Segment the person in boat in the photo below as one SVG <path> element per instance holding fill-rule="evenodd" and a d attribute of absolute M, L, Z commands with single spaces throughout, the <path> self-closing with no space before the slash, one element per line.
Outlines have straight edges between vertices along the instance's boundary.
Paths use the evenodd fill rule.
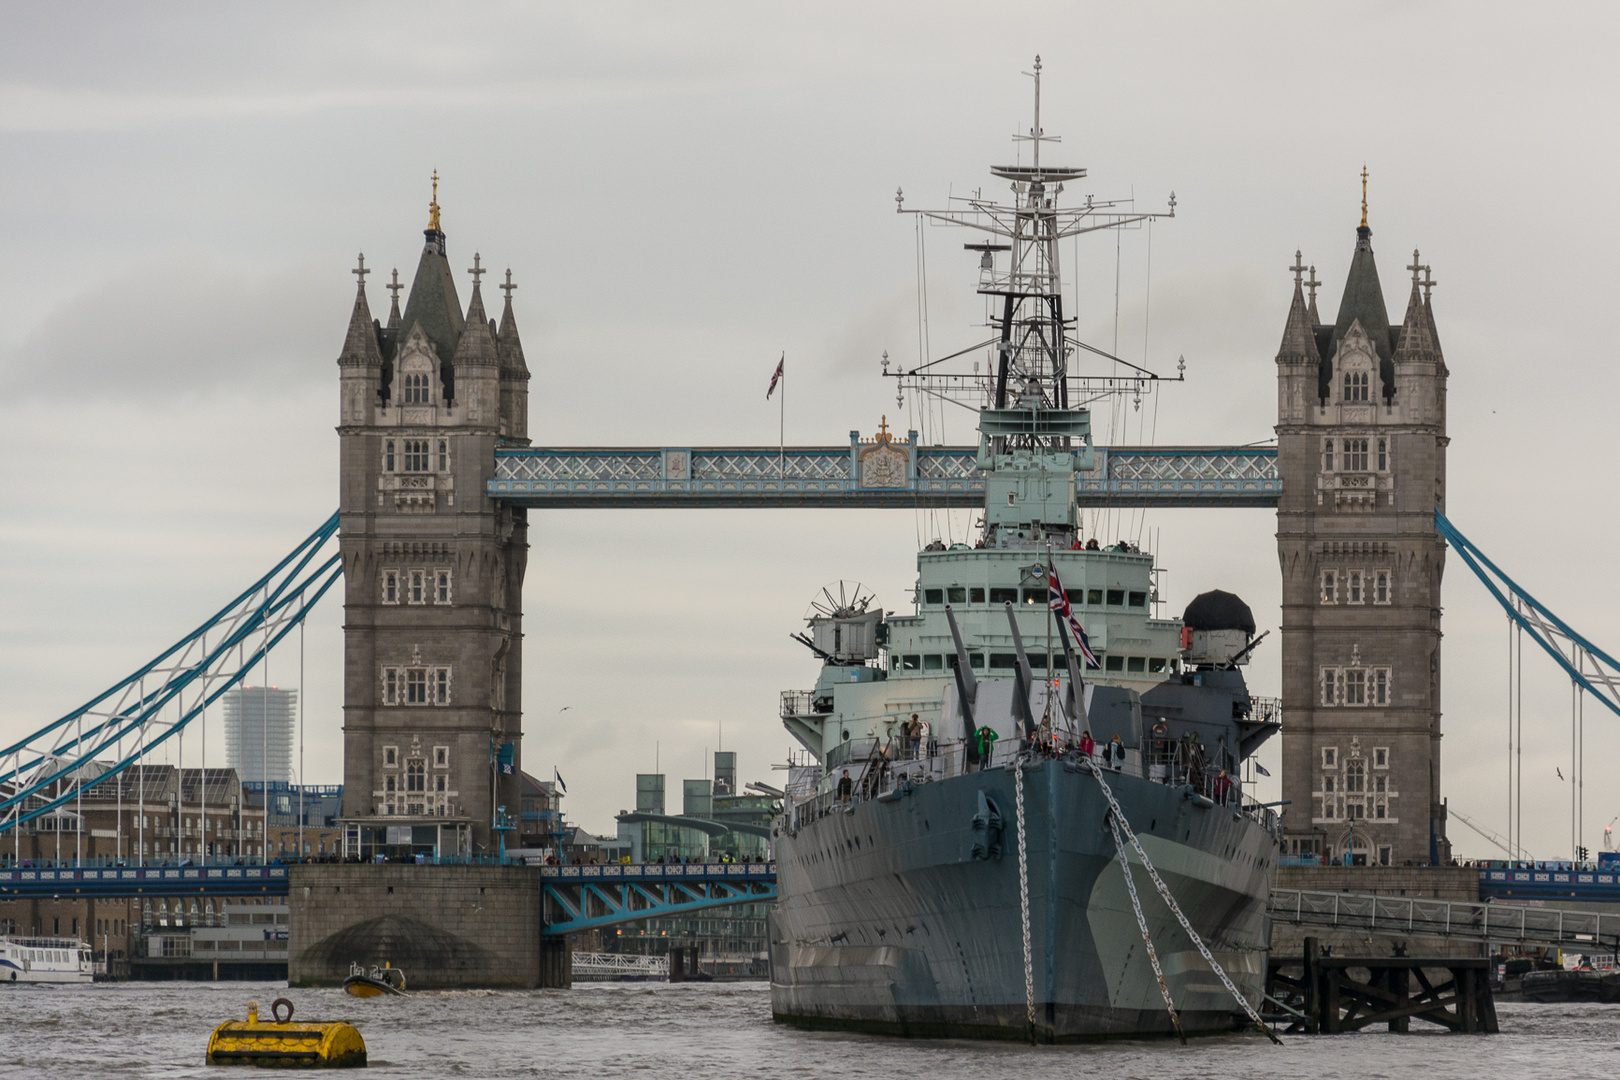
<path fill-rule="evenodd" d="M 1097 551 L 1101 549 L 1096 538 L 1091 538 L 1086 542 L 1085 550 L 1090 551 Z"/>
<path fill-rule="evenodd" d="M 1228 802 L 1233 785 L 1232 781 L 1225 769 L 1221 769 L 1213 782 L 1212 791 L 1215 801 L 1222 804 Z"/>
<path fill-rule="evenodd" d="M 1087 728 L 1083 732 L 1080 741 L 1079 747 L 1081 754 L 1087 758 L 1091 758 L 1095 749 L 1095 741 Z"/>
<path fill-rule="evenodd" d="M 1122 770 L 1125 758 L 1125 750 L 1120 735 L 1116 732 L 1108 744 L 1108 764 L 1116 771 Z"/>
<path fill-rule="evenodd" d="M 837 798 L 840 803 L 846 804 L 850 802 L 853 786 L 853 782 L 847 769 L 845 769 L 837 786 Z"/>

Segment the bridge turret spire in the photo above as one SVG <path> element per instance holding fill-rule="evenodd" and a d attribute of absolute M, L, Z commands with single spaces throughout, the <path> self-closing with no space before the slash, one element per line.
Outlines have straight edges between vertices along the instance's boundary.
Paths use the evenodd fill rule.
<path fill-rule="evenodd" d="M 527 367 L 513 309 L 512 293 L 517 287 L 512 280 L 512 272 L 509 267 L 505 273 L 505 282 L 499 286 L 505 294 L 505 303 L 496 339 L 500 370 L 501 435 L 507 440 L 527 443 L 527 392 L 530 373 Z"/>
<path fill-rule="evenodd" d="M 379 343 L 379 329 L 370 312 L 364 285 L 364 276 L 371 272 L 364 264 L 364 258 L 362 253 L 358 258 L 358 267 L 352 271 L 357 277 L 357 292 L 344 345 L 338 361 L 341 366 L 373 366 L 380 369 L 384 360 Z"/>

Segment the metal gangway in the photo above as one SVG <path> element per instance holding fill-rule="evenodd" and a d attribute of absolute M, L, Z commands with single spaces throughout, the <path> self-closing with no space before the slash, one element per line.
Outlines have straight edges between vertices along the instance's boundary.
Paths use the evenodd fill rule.
<path fill-rule="evenodd" d="M 1268 910 L 1272 922 L 1388 937 L 1426 937 L 1571 949 L 1614 951 L 1620 946 L 1620 914 L 1568 910 L 1507 903 L 1450 901 L 1440 899 L 1286 889 L 1273 889 Z"/>
<path fill-rule="evenodd" d="M 572 953 L 572 972 L 575 978 L 623 979 L 667 979 L 669 972 L 669 960 L 667 956 L 614 954 L 610 953 L 577 953 Z"/>

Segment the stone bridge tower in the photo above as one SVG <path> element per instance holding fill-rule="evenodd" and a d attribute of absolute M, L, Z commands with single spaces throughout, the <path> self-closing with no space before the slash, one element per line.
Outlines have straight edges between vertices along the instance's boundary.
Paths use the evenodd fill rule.
<path fill-rule="evenodd" d="M 341 544 L 345 586 L 344 821 L 349 853 L 483 853 L 498 845 L 492 827 L 502 804 L 516 818 L 521 760 L 521 595 L 527 551 L 525 511 L 495 504 L 484 492 L 497 444 L 527 442 L 527 371 L 512 308 L 510 270 L 500 325 L 485 314 L 479 255 L 473 256 L 471 299 L 462 313 L 441 227 L 435 187 L 424 247 L 402 316 L 397 270 L 387 326 L 373 319 L 366 299 L 364 259 L 356 272 L 360 282 L 340 364 Z"/>
<path fill-rule="evenodd" d="M 1296 252 L 1295 289 L 1277 362 L 1279 470 L 1283 483 L 1277 534 L 1283 584 L 1283 788 L 1288 854 L 1318 854 L 1334 861 L 1373 864 L 1428 863 L 1449 858 L 1441 791 L 1441 588 L 1444 548 L 1433 523 L 1433 510 L 1445 507 L 1446 370 L 1431 308 L 1429 268 L 1413 253 L 1411 290 L 1402 324 L 1390 326 L 1367 225 L 1364 170 L 1362 218 L 1340 308 L 1329 324 L 1316 315 L 1314 266 L 1308 283 Z"/>

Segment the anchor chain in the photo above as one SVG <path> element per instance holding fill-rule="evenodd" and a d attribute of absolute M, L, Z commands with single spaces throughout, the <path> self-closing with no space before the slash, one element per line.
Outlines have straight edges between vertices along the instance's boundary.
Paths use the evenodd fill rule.
<path fill-rule="evenodd" d="M 1159 893 L 1185 932 L 1227 990 L 1242 1006 L 1247 1015 L 1268 1037 L 1274 1044 L 1281 1045 L 1281 1040 L 1263 1021 L 1255 1009 L 1236 988 L 1185 916 L 1171 893 L 1152 865 L 1111 790 L 1103 778 L 1099 767 L 1088 759 L 1083 762 L 1095 777 L 1113 812 L 1114 818 L 1125 834 Z"/>
<path fill-rule="evenodd" d="M 1027 1019 L 1031 1040 L 1035 1040 L 1036 1026 L 1036 1015 L 1033 976 L 1028 878 L 1028 860 L 1026 840 L 1026 820 L 1024 790 L 1023 762 L 1015 760 L 1012 767 L 1014 776 L 1016 818 L 1018 834 L 1018 858 L 1023 965 L 1026 999 Z"/>
<path fill-rule="evenodd" d="M 1117 819 L 1111 812 L 1108 818 L 1132 907 L 1141 932 L 1148 956 L 1171 1021 L 1182 1044 L 1186 1045 L 1186 1037 L 1158 958 L 1141 905 L 1127 857 L 1126 848 Z"/>

